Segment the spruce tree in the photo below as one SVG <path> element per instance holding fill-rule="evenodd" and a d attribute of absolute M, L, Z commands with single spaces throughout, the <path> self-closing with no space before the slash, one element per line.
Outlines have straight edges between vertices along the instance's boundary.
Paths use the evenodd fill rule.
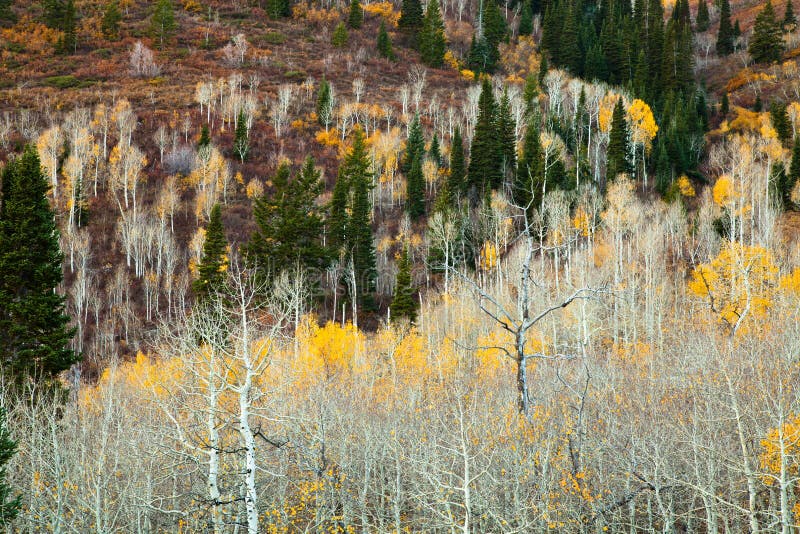
<path fill-rule="evenodd" d="M 317 119 L 320 125 L 326 127 L 326 132 L 332 119 L 332 104 L 333 98 L 332 89 L 329 82 L 325 79 L 323 79 L 318 90 L 316 104 L 316 109 Z"/>
<path fill-rule="evenodd" d="M 407 248 L 405 246 L 398 262 L 398 272 L 396 280 L 394 295 L 390 307 L 392 317 L 398 319 L 407 318 L 412 324 L 416 319 L 419 303 L 415 296 L 415 289 L 413 285 L 411 274 L 411 263 L 409 257 Z"/>
<path fill-rule="evenodd" d="M 438 138 L 438 134 L 434 133 L 428 153 L 429 160 L 435 164 L 437 168 L 442 166 L 442 159 L 440 146 Z"/>
<path fill-rule="evenodd" d="M 782 37 L 782 31 L 780 26 L 776 19 L 771 0 L 767 0 L 765 7 L 758 15 L 756 19 L 753 33 L 748 50 L 754 62 L 759 63 L 770 63 L 780 60 L 784 50 L 784 45 Z"/>
<path fill-rule="evenodd" d="M 577 17 L 570 8 L 567 12 L 562 31 L 559 40 L 559 49 L 558 58 L 559 64 L 566 68 L 575 76 L 580 76 L 583 68 L 584 62 L 579 45 L 578 26 Z"/>
<path fill-rule="evenodd" d="M 607 181 L 612 181 L 619 173 L 627 173 L 631 171 L 629 157 L 629 131 L 627 123 L 625 119 L 625 112 L 621 96 L 616 103 L 613 111 L 607 151 Z"/>
<path fill-rule="evenodd" d="M 276 275 L 281 270 L 297 265 L 304 269 L 322 269 L 326 267 L 330 258 L 330 251 L 322 245 L 323 224 L 322 211 L 317 202 L 324 189 L 320 171 L 316 167 L 313 159 L 310 155 L 305 161 L 300 172 L 290 181 L 290 168 L 284 164 L 277 171 L 272 180 L 273 190 L 272 194 L 267 193 L 256 199 L 254 206 L 254 218 L 257 226 L 246 248 L 247 261 L 269 277 Z"/>
<path fill-rule="evenodd" d="M 753 107 L 753 111 L 760 113 L 763 109 L 763 105 L 760 94 L 758 94 L 755 99 Z"/>
<path fill-rule="evenodd" d="M 238 115 L 234 138 L 233 147 L 235 153 L 239 156 L 242 163 L 243 163 L 247 157 L 250 148 L 249 141 L 249 134 L 246 122 L 246 118 L 244 110 L 240 110 Z"/>
<path fill-rule="evenodd" d="M 770 106 L 770 117 L 771 123 L 777 134 L 778 139 L 784 144 L 790 140 L 792 136 L 791 122 L 787 110 L 786 104 L 775 100 Z"/>
<path fill-rule="evenodd" d="M 543 165 L 544 159 L 540 139 L 540 133 L 535 120 L 530 120 L 527 127 L 512 190 L 512 197 L 516 205 L 529 211 L 540 207 L 543 193 L 542 189 L 544 172 Z"/>
<path fill-rule="evenodd" d="M 16 517 L 21 506 L 21 495 L 11 498 L 12 489 L 6 482 L 6 465 L 16 452 L 18 446 L 9 433 L 7 426 L 7 421 L 5 408 L 0 408 L 0 526 L 5 526 L 10 524 Z"/>
<path fill-rule="evenodd" d="M 364 16 L 363 9 L 361 5 L 359 0 L 351 0 L 349 8 L 348 21 L 348 26 L 353 29 L 360 29 L 363 23 Z"/>
<path fill-rule="evenodd" d="M 394 61 L 395 57 L 391 40 L 386 29 L 386 25 L 384 20 L 382 20 L 380 26 L 377 38 L 377 49 L 381 57 Z"/>
<path fill-rule="evenodd" d="M 371 218 L 372 208 L 370 203 L 369 194 L 372 184 L 372 174 L 370 168 L 370 159 L 365 144 L 364 135 L 361 129 L 357 128 L 355 132 L 352 151 L 345 159 L 343 164 L 346 168 L 346 174 L 352 186 L 353 195 L 351 212 L 347 234 L 349 249 L 352 259 L 356 282 L 356 296 L 363 309 L 374 309 L 374 293 L 376 285 L 376 261 L 371 224 Z"/>
<path fill-rule="evenodd" d="M 530 0 L 525 0 L 523 3 L 520 19 L 518 26 L 518 34 L 521 36 L 528 36 L 532 34 L 533 30 L 533 14 Z"/>
<path fill-rule="evenodd" d="M 438 0 L 429 0 L 422 27 L 419 36 L 419 46 L 422 62 L 429 67 L 438 68 L 443 67 L 447 43 L 445 32 L 445 28 L 440 11 Z"/>
<path fill-rule="evenodd" d="M 425 214 L 425 182 L 422 167 L 422 159 L 420 154 L 416 154 L 412 163 L 411 168 L 407 176 L 406 201 L 406 210 L 412 220 L 417 220 Z"/>
<path fill-rule="evenodd" d="M 733 35 L 734 39 L 741 37 L 742 33 L 742 31 L 740 25 L 740 21 L 737 19 L 734 24 L 733 31 Z"/>
<path fill-rule="evenodd" d="M 789 171 L 787 177 L 788 182 L 787 185 L 787 189 L 791 192 L 800 179 L 800 136 L 795 136 L 792 151 L 791 164 L 790 162 Z"/>
<path fill-rule="evenodd" d="M 793 183 L 787 174 L 785 166 L 782 162 L 778 161 L 773 163 L 770 173 L 770 187 L 773 197 L 781 208 L 785 210 L 791 205 L 791 193 Z"/>
<path fill-rule="evenodd" d="M 510 102 L 506 91 L 504 90 L 498 109 L 497 123 L 498 129 L 498 141 L 500 145 L 501 165 L 501 172 L 504 177 L 512 177 L 516 170 L 516 122 L 512 115 Z"/>
<path fill-rule="evenodd" d="M 414 35 L 421 29 L 423 21 L 423 9 L 420 0 L 403 0 L 402 4 L 401 13 L 398 23 L 399 28 L 409 34 Z"/>
<path fill-rule="evenodd" d="M 117 41 L 120 37 L 120 24 L 122 20 L 122 15 L 119 8 L 118 0 L 112 0 L 107 3 L 103 16 L 101 24 L 101 29 L 105 38 L 111 41 Z"/>
<path fill-rule="evenodd" d="M 63 280 L 62 269 L 63 255 L 59 249 L 58 232 L 47 197 L 48 183 L 41 169 L 39 157 L 34 147 L 28 145 L 20 157 L 8 162 L 2 176 L 2 204 L 0 208 L 0 333 L 0 364 L 18 378 L 28 376 L 50 380 L 79 360 L 79 356 L 67 346 L 76 330 L 68 327 L 69 318 L 65 313 L 65 298 L 54 291 Z"/>
<path fill-rule="evenodd" d="M 489 44 L 485 37 L 477 37 L 473 34 L 467 59 L 467 67 L 476 74 L 489 73 L 494 72 L 495 64 L 494 54 Z"/>
<path fill-rule="evenodd" d="M 734 49 L 734 30 L 731 24 L 731 9 L 729 0 L 721 0 L 720 9 L 720 19 L 716 47 L 717 53 L 721 56 L 725 56 L 731 54 Z"/>
<path fill-rule="evenodd" d="M 470 193 L 474 201 L 479 198 L 491 188 L 497 188 L 501 184 L 502 176 L 500 164 L 501 152 L 497 124 L 497 112 L 491 84 L 488 79 L 484 79 L 478 105 L 478 115 L 472 142 L 468 172 L 468 178 Z"/>
<path fill-rule="evenodd" d="M 720 114 L 724 117 L 728 114 L 729 110 L 729 99 L 728 94 L 729 93 L 725 92 L 722 97 L 720 105 Z"/>
<path fill-rule="evenodd" d="M 159 39 L 161 49 L 163 49 L 164 41 L 170 39 L 177 29 L 177 24 L 175 18 L 174 9 L 171 0 L 158 0 L 155 6 L 150 19 L 150 32 L 153 37 Z"/>
<path fill-rule="evenodd" d="M 449 165 L 448 186 L 451 195 L 464 194 L 467 189 L 465 160 L 463 143 L 459 128 L 456 126 L 451 141 Z"/>
<path fill-rule="evenodd" d="M 267 0 L 266 7 L 269 18 L 276 19 L 288 17 L 291 15 L 291 5 L 289 0 Z"/>
<path fill-rule="evenodd" d="M 13 0 L 0 0 L 0 23 L 13 24 L 17 22 L 18 18 L 16 14 L 12 8 Z"/>
<path fill-rule="evenodd" d="M 227 254 L 227 241 L 221 217 L 221 209 L 219 204 L 215 204 L 211 212 L 206 232 L 201 260 L 197 267 L 199 277 L 193 282 L 192 286 L 198 301 L 203 301 L 211 296 L 223 286 L 228 263 Z"/>
<path fill-rule="evenodd" d="M 696 17 L 695 22 L 696 31 L 700 32 L 704 32 L 708 30 L 710 26 L 710 16 L 707 3 L 707 0 L 699 0 L 697 13 Z"/>
<path fill-rule="evenodd" d="M 339 48 L 343 48 L 348 44 L 349 38 L 349 34 L 345 25 L 343 22 L 339 22 L 335 28 L 332 37 L 331 42 L 335 47 Z"/>
<path fill-rule="evenodd" d="M 414 159 L 419 156 L 421 160 L 425 152 L 425 143 L 421 128 L 419 115 L 415 114 L 410 126 L 404 154 L 401 163 L 401 168 L 402 172 L 406 173 L 410 172 Z"/>
<path fill-rule="evenodd" d="M 338 170 L 337 177 L 333 190 L 331 200 L 328 208 L 329 214 L 327 221 L 327 243 L 332 252 L 342 253 L 346 247 L 349 225 L 349 217 L 348 210 L 351 187 L 349 177 L 346 173 L 346 169 L 343 164 Z"/>
<path fill-rule="evenodd" d="M 198 142 L 197 146 L 198 150 L 205 147 L 209 146 L 211 144 L 210 133 L 209 129 L 207 125 L 203 125 L 201 129 L 201 133 Z"/>
<path fill-rule="evenodd" d="M 792 0 L 787 0 L 785 8 L 784 18 L 782 22 L 782 29 L 784 33 L 791 33 L 796 29 L 797 25 L 797 20 L 795 15 L 793 11 L 793 7 Z"/>
<path fill-rule="evenodd" d="M 60 30 L 63 26 L 63 21 L 65 6 L 65 0 L 42 0 L 43 16 L 43 21 L 47 27 Z"/>
<path fill-rule="evenodd" d="M 77 17 L 74 2 L 74 0 L 65 0 L 60 11 L 60 19 L 58 23 L 58 29 L 62 30 L 62 35 L 56 45 L 56 49 L 57 53 L 64 54 L 74 53 L 77 45 L 77 32 L 76 28 L 77 22 Z"/>

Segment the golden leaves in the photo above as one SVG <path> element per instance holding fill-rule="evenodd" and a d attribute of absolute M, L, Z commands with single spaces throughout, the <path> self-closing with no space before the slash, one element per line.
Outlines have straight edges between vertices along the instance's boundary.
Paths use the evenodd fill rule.
<path fill-rule="evenodd" d="M 651 149 L 652 141 L 656 135 L 659 129 L 656 123 L 652 112 L 649 106 L 643 101 L 639 99 L 635 99 L 627 111 L 630 124 L 632 128 L 631 131 L 634 143 L 644 145 L 646 150 Z"/>

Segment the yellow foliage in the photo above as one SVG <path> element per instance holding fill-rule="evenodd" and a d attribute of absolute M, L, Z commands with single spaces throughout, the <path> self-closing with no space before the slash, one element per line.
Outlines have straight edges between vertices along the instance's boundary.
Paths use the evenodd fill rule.
<path fill-rule="evenodd" d="M 796 295 L 800 295 L 800 268 L 795 268 L 791 273 L 782 277 L 780 281 L 780 286 L 781 290 L 786 292 L 795 294 Z"/>
<path fill-rule="evenodd" d="M 473 81 L 475 80 L 475 73 L 472 71 L 467 69 L 463 69 L 459 72 L 464 78 L 468 80 Z"/>
<path fill-rule="evenodd" d="M 457 59 L 451 50 L 447 50 L 444 56 L 444 60 L 445 64 L 456 70 L 460 69 L 459 68 L 459 63 Z"/>
<path fill-rule="evenodd" d="M 600 104 L 598 114 L 598 124 L 601 131 L 607 134 L 610 130 L 613 111 L 617 101 L 621 96 L 609 91 L 603 98 Z"/>
<path fill-rule="evenodd" d="M 498 257 L 497 247 L 491 241 L 486 241 L 480 252 L 480 269 L 487 271 L 494 269 L 497 265 Z"/>
<path fill-rule="evenodd" d="M 337 129 L 331 129 L 327 131 L 321 130 L 315 135 L 315 139 L 321 144 L 325 146 L 330 146 L 337 147 L 341 144 L 338 133 Z"/>
<path fill-rule="evenodd" d="M 356 357 L 364 352 L 363 346 L 364 340 L 363 334 L 359 332 L 353 324 L 348 322 L 344 327 L 330 321 L 323 327 L 318 327 L 315 316 L 305 316 L 301 322 L 296 334 L 301 347 L 301 360 L 295 363 L 295 368 L 299 371 L 301 382 L 316 377 L 327 379 L 360 371 L 360 363 L 356 361 Z"/>
<path fill-rule="evenodd" d="M 380 16 L 384 18 L 389 23 L 394 27 L 397 27 L 400 17 L 400 13 L 394 10 L 392 2 L 385 1 L 383 2 L 376 2 L 365 4 L 363 4 L 363 10 L 367 13 Z"/>
<path fill-rule="evenodd" d="M 749 83 L 760 81 L 774 81 L 776 76 L 761 72 L 755 73 L 749 68 L 745 68 L 740 71 L 733 77 L 729 80 L 726 86 L 726 92 L 730 93 L 743 86 Z"/>
<path fill-rule="evenodd" d="M 580 235 L 584 237 L 588 237 L 591 229 L 589 216 L 586 212 L 582 207 L 578 207 L 575 212 L 574 216 L 572 220 L 572 226 Z"/>
<path fill-rule="evenodd" d="M 762 127 L 765 122 L 769 125 L 769 114 L 756 112 L 737 106 L 733 106 L 733 113 L 736 117 L 728 123 L 729 130 L 742 132 L 749 131 L 755 133 L 761 134 Z"/>
<path fill-rule="evenodd" d="M 790 475 L 796 476 L 799 472 L 797 458 L 800 453 L 800 416 L 790 415 L 787 421 L 780 427 L 770 429 L 766 436 L 761 442 L 762 451 L 759 458 L 762 468 L 776 475 L 781 474 L 781 466 L 782 460 Z M 763 477 L 766 484 L 771 485 L 774 481 L 773 477 Z"/>
<path fill-rule="evenodd" d="M 656 135 L 659 129 L 656 123 L 652 112 L 649 106 L 643 101 L 636 98 L 628 109 L 628 115 L 632 130 L 632 136 L 635 143 L 644 145 L 646 150 L 650 149 L 652 142 Z"/>
<path fill-rule="evenodd" d="M 745 314 L 758 318 L 764 316 L 771 305 L 774 293 L 778 285 L 778 268 L 770 251 L 762 247 L 744 245 L 737 242 L 727 242 L 711 262 L 702 264 L 693 270 L 688 286 L 690 291 L 696 295 L 707 299 L 720 320 L 732 326 L 744 318 Z"/>
<path fill-rule="evenodd" d="M 246 189 L 246 193 L 248 198 L 254 198 L 262 196 L 264 192 L 264 185 L 262 181 L 256 178 L 247 183 Z"/>
<path fill-rule="evenodd" d="M 696 192 L 691 182 L 686 175 L 681 175 L 677 181 L 678 188 L 682 196 L 687 197 L 696 197 Z"/>
<path fill-rule="evenodd" d="M 723 175 L 719 177 L 712 190 L 712 196 L 715 203 L 721 207 L 727 207 L 736 199 L 740 196 L 740 192 L 736 191 L 736 190 L 731 179 L 728 175 Z"/>

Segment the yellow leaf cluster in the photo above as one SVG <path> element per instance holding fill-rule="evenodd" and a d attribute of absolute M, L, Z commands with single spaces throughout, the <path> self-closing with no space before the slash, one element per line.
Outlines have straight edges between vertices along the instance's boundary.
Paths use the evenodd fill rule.
<path fill-rule="evenodd" d="M 627 111 L 630 123 L 632 127 L 632 135 L 634 142 L 645 146 L 646 150 L 650 149 L 652 142 L 656 135 L 659 129 L 656 123 L 651 109 L 645 102 L 639 99 L 635 99 Z"/>
<path fill-rule="evenodd" d="M 696 196 L 696 192 L 689 178 L 685 175 L 681 175 L 677 180 L 677 184 L 680 194 L 685 197 L 690 198 Z"/>
<path fill-rule="evenodd" d="M 493 270 L 497 266 L 498 256 L 497 247 L 491 241 L 486 241 L 480 252 L 480 268 L 485 271 Z"/>
<path fill-rule="evenodd" d="M 457 59 L 451 50 L 447 50 L 444 56 L 444 60 L 445 64 L 454 69 L 457 70 L 459 69 L 459 63 Z"/>
<path fill-rule="evenodd" d="M 327 131 L 321 129 L 315 136 L 316 141 L 324 146 L 328 146 L 337 147 L 341 144 L 338 133 L 337 129 L 331 129 Z"/>
<path fill-rule="evenodd" d="M 474 81 L 475 79 L 475 74 L 473 71 L 466 69 L 462 69 L 460 72 L 461 76 L 470 81 Z"/>
<path fill-rule="evenodd" d="M 721 207 L 727 207 L 735 200 L 740 197 L 741 193 L 736 190 L 729 175 L 723 175 L 719 177 L 712 190 L 712 196 L 715 203 Z"/>
<path fill-rule="evenodd" d="M 790 415 L 787 421 L 782 426 L 770 429 L 766 436 L 761 442 L 762 451 L 759 458 L 762 468 L 773 474 L 779 474 L 781 470 L 781 462 L 788 463 L 788 472 L 793 475 L 798 475 L 798 463 L 796 459 L 800 453 L 800 415 Z M 764 477 L 764 481 L 769 485 L 773 483 L 773 477 Z"/>
<path fill-rule="evenodd" d="M 367 13 L 380 16 L 384 18 L 389 23 L 394 27 L 397 27 L 400 17 L 400 13 L 394 10 L 394 6 L 391 2 L 385 1 L 383 2 L 376 2 L 363 5 L 363 10 Z"/>

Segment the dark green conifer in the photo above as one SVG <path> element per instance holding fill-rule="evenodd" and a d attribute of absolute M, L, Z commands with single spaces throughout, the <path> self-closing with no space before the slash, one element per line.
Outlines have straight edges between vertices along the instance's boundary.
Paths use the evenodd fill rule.
<path fill-rule="evenodd" d="M 343 22 L 339 22 L 335 28 L 332 37 L 331 42 L 335 47 L 339 48 L 343 48 L 348 44 L 349 38 L 349 34 L 347 30 L 346 26 Z"/>
<path fill-rule="evenodd" d="M 784 144 L 790 140 L 792 136 L 792 131 L 791 122 L 787 110 L 786 104 L 775 100 L 770 106 L 770 117 L 771 123 L 777 134 L 779 140 Z"/>
<path fill-rule="evenodd" d="M 728 94 L 729 93 L 725 92 L 722 97 L 720 107 L 720 112 L 723 117 L 724 117 L 728 114 L 729 110 L 729 99 Z"/>
<path fill-rule="evenodd" d="M 398 27 L 407 33 L 412 35 L 416 35 L 422 27 L 423 19 L 423 9 L 420 0 L 403 0 L 401 10 L 401 15 L 398 22 Z"/>
<path fill-rule="evenodd" d="M 512 190 L 512 197 L 516 205 L 527 210 L 536 209 L 540 207 L 542 197 L 543 171 L 543 153 L 540 141 L 540 133 L 535 120 L 531 120 L 528 124 L 523 142 L 523 146 L 520 155 L 514 184 Z"/>
<path fill-rule="evenodd" d="M 708 30 L 710 26 L 710 16 L 707 3 L 707 0 L 699 0 L 697 13 L 695 21 L 695 27 L 698 32 L 704 32 Z"/>
<path fill-rule="evenodd" d="M 170 39 L 177 29 L 173 5 L 171 0 L 158 0 L 150 17 L 150 29 L 151 35 L 159 40 L 160 48 L 163 49 L 164 41 Z"/>
<path fill-rule="evenodd" d="M 228 262 L 227 253 L 227 242 L 221 217 L 221 209 L 219 204 L 215 204 L 211 212 L 205 238 L 201 260 L 197 267 L 198 271 L 198 278 L 193 282 L 192 287 L 199 302 L 211 296 L 223 286 L 225 279 Z"/>
<path fill-rule="evenodd" d="M 531 0 L 525 0 L 523 3 L 520 19 L 518 26 L 518 34 L 521 36 L 528 36 L 532 34 L 533 30 L 533 13 L 531 7 Z"/>
<path fill-rule="evenodd" d="M 244 162 L 248 155 L 250 147 L 249 142 L 249 134 L 246 122 L 246 117 L 243 109 L 239 111 L 235 131 L 233 147 L 234 151 L 239 157 L 242 163 Z"/>
<path fill-rule="evenodd" d="M 277 19 L 291 16 L 291 5 L 289 0 L 267 0 L 266 5 L 267 14 L 273 19 Z"/>
<path fill-rule="evenodd" d="M 501 158 L 500 162 L 502 175 L 505 177 L 512 177 L 516 170 L 516 122 L 512 115 L 510 102 L 506 91 L 504 91 L 499 104 L 497 117 L 498 133 L 498 139 L 500 146 L 500 150 Z"/>
<path fill-rule="evenodd" d="M 451 141 L 448 182 L 448 188 L 451 195 L 463 194 L 467 191 L 466 170 L 463 143 L 459 128 L 456 126 Z"/>
<path fill-rule="evenodd" d="M 395 57 L 391 40 L 386 29 L 385 21 L 382 20 L 380 26 L 377 38 L 377 49 L 381 57 L 394 61 Z"/>
<path fill-rule="evenodd" d="M 795 136 L 792 151 L 791 161 L 787 177 L 787 185 L 786 189 L 788 190 L 790 195 L 796 185 L 800 179 L 800 136 Z M 789 202 L 785 205 L 790 206 L 792 202 Z"/>
<path fill-rule="evenodd" d="M 414 157 L 410 170 L 407 176 L 406 201 L 406 210 L 412 220 L 417 220 L 425 214 L 425 182 L 422 167 L 421 155 L 417 153 Z"/>
<path fill-rule="evenodd" d="M 120 24 L 122 20 L 122 14 L 119 8 L 118 0 L 112 0 L 107 3 L 103 16 L 101 24 L 101 29 L 105 38 L 112 41 L 117 41 L 120 37 Z"/>
<path fill-rule="evenodd" d="M 418 40 L 421 57 L 423 63 L 430 67 L 439 68 L 443 66 L 447 43 L 445 32 L 445 28 L 440 11 L 438 0 L 429 0 L 422 27 L 420 31 Z"/>
<path fill-rule="evenodd" d="M 13 0 L 0 0 L 0 23 L 13 24 L 17 22 L 18 18 L 15 12 L 12 8 Z"/>
<path fill-rule="evenodd" d="M 370 159 L 365 144 L 363 132 L 358 127 L 355 132 L 352 152 L 346 158 L 343 164 L 346 168 L 346 174 L 352 186 L 353 196 L 351 214 L 349 221 L 348 238 L 349 249 L 352 259 L 356 282 L 356 296 L 362 307 L 369 310 L 374 308 L 374 295 L 377 274 L 376 261 L 371 224 L 372 208 L 369 197 L 369 193 L 372 186 L 372 173 L 370 169 Z"/>
<path fill-rule="evenodd" d="M 70 319 L 65 313 L 65 298 L 54 291 L 63 282 L 62 267 L 63 256 L 59 248 L 58 232 L 47 196 L 49 185 L 41 169 L 39 157 L 34 146 L 27 146 L 21 156 L 8 162 L 2 174 L 2 203 L 0 207 L 0 333 L 0 366 L 15 378 L 33 377 L 50 381 L 59 373 L 78 361 L 80 357 L 68 346 L 76 330 L 68 327 Z"/>
<path fill-rule="evenodd" d="M 757 63 L 768 63 L 775 62 L 780 60 L 784 50 L 784 46 L 780 24 L 777 22 L 771 0 L 767 0 L 765 7 L 756 18 L 753 34 L 749 44 L 748 51 L 752 58 Z"/>
<path fill-rule="evenodd" d="M 361 5 L 359 0 L 351 0 L 349 8 L 348 21 L 348 26 L 353 29 L 360 29 L 363 23 L 364 16 L 363 9 Z"/>
<path fill-rule="evenodd" d="M 6 465 L 14 455 L 17 449 L 17 445 L 8 431 L 5 407 L 0 409 L 0 526 L 7 526 L 15 519 L 21 506 L 21 495 L 11 498 L 12 490 L 6 481 Z"/>
<path fill-rule="evenodd" d="M 479 198 L 490 189 L 499 187 L 502 181 L 502 175 L 499 163 L 501 155 L 497 123 L 497 108 L 493 93 L 491 84 L 488 79 L 484 79 L 478 105 L 478 115 L 472 142 L 468 172 L 469 189 L 473 199 Z"/>
<path fill-rule="evenodd" d="M 330 84 L 327 80 L 323 79 L 318 90 L 316 104 L 316 109 L 317 119 L 320 125 L 326 127 L 326 132 L 332 119 L 332 100 L 333 96 Z"/>
<path fill-rule="evenodd" d="M 729 0 L 721 0 L 720 9 L 720 19 L 716 47 L 717 53 L 721 56 L 725 56 L 731 54 L 734 49 L 734 29 L 731 23 L 731 9 Z"/>
<path fill-rule="evenodd" d="M 405 246 L 398 262 L 398 271 L 393 299 L 390 306 L 391 312 L 391 316 L 396 319 L 408 319 L 412 324 L 416 319 L 419 302 L 415 297 L 416 290 L 413 285 L 411 273 L 411 263 L 409 257 L 407 248 Z"/>
<path fill-rule="evenodd" d="M 440 146 L 437 135 L 438 134 L 434 133 L 428 153 L 429 159 L 439 168 L 442 164 L 442 159 Z"/>
<path fill-rule="evenodd" d="M 627 123 L 625 119 L 625 112 L 621 96 L 617 101 L 612 115 L 612 119 L 607 150 L 607 181 L 612 181 L 619 173 L 626 173 L 631 172 L 629 156 L 629 131 Z"/>
<path fill-rule="evenodd" d="M 787 0 L 786 3 L 784 17 L 782 23 L 782 31 L 785 33 L 791 33 L 796 29 L 797 25 L 797 20 L 795 15 L 793 11 L 793 7 L 792 0 Z"/>
<path fill-rule="evenodd" d="M 209 146 L 211 144 L 210 133 L 209 129 L 207 125 L 202 125 L 201 132 L 197 147 L 199 149 Z"/>
<path fill-rule="evenodd" d="M 410 172 L 412 164 L 415 158 L 419 156 L 421 161 L 425 153 L 425 142 L 422 131 L 419 117 L 416 113 L 409 127 L 409 132 L 403 157 L 401 161 L 401 171 L 405 173 Z"/>

